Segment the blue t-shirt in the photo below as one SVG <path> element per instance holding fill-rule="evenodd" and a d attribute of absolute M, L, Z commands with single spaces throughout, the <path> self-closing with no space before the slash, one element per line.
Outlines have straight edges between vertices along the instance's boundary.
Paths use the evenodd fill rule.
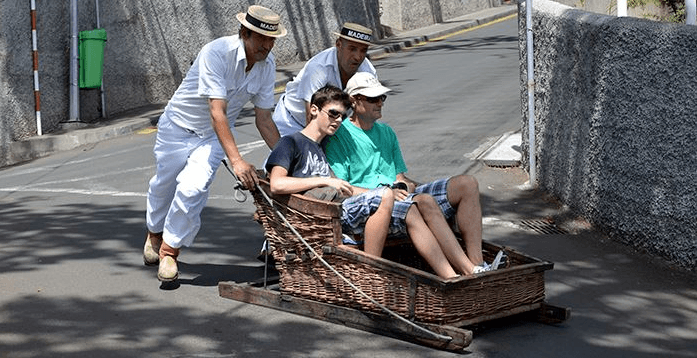
<path fill-rule="evenodd" d="M 276 145 L 267 160 L 266 169 L 269 174 L 274 166 L 280 166 L 288 170 L 288 176 L 301 178 L 308 177 L 331 177 L 333 173 L 328 163 L 325 155 L 320 145 L 300 132 L 296 132 L 287 136 L 282 137 Z"/>
<path fill-rule="evenodd" d="M 327 158 L 335 175 L 355 186 L 371 189 L 375 188 L 382 184 L 392 184 L 399 173 L 406 173 L 407 169 L 403 159 L 396 134 L 388 125 L 377 121 L 370 130 L 363 130 L 352 123 L 349 119 L 345 119 L 335 134 L 326 141 L 325 150 Z"/>

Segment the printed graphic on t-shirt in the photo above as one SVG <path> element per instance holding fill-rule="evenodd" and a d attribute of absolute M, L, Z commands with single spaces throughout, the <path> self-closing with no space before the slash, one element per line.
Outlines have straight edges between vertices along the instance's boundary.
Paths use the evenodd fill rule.
<path fill-rule="evenodd" d="M 330 177 L 330 168 L 328 164 L 324 159 L 324 156 L 320 157 L 317 153 L 313 153 L 312 151 L 308 151 L 306 155 L 306 162 L 301 172 L 305 177 L 315 176 L 324 177 Z"/>

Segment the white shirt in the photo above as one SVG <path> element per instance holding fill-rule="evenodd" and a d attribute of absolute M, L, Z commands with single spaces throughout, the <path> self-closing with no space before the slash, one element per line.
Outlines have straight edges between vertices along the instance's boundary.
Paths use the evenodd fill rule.
<path fill-rule="evenodd" d="M 203 137 L 214 134 L 211 122 L 208 99 L 227 99 L 227 115 L 231 128 L 245 104 L 250 101 L 258 108 L 269 109 L 273 108 L 274 101 L 273 94 L 275 79 L 275 62 L 273 56 L 270 52 L 265 61 L 261 62 L 256 62 L 249 72 L 245 72 L 247 61 L 243 43 L 237 35 L 217 38 L 203 47 L 177 90 L 166 106 L 164 114 L 180 127 L 193 131 L 199 136 Z"/>
<path fill-rule="evenodd" d="M 286 85 L 285 93 L 277 104 L 273 114 L 273 119 L 277 126 L 281 136 L 291 134 L 304 128 L 306 120 L 305 107 L 305 102 L 309 103 L 313 94 L 328 83 L 343 90 L 338 64 L 336 47 L 331 47 L 312 57 L 304 66 L 295 78 Z M 356 72 L 369 72 L 377 78 L 376 70 L 366 57 Z"/>

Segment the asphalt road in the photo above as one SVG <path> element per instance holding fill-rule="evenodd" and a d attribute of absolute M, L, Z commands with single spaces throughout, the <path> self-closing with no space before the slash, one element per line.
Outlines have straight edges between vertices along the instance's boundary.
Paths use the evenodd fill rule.
<path fill-rule="evenodd" d="M 519 129 L 521 121 L 519 91 L 519 78 L 517 32 L 515 19 L 483 27 L 477 30 L 398 53 L 376 62 L 379 77 L 384 85 L 392 89 L 383 111 L 383 120 L 394 128 L 397 133 L 409 170 L 409 174 L 422 181 L 435 179 L 461 173 L 473 163 L 471 155 L 491 137 Z"/>
<path fill-rule="evenodd" d="M 261 229 L 252 219 L 253 205 L 250 200 L 240 204 L 233 199 L 231 177 L 221 168 L 212 188 L 208 206 L 203 213 L 203 226 L 193 247 L 182 250 L 179 285 L 164 290 L 156 278 L 156 268 L 143 266 L 141 252 L 144 235 L 145 190 L 154 170 L 153 131 L 142 132 L 0 170 L 0 357 L 453 357 L 458 355 L 336 325 L 220 298 L 216 287 L 219 281 L 245 281 L 261 277 L 264 266 L 255 259 L 263 237 Z M 601 257 L 609 244 L 587 238 L 548 237 L 540 250 L 540 237 L 517 234 L 517 247 L 562 260 L 548 282 L 549 296 L 580 308 L 581 318 L 561 326 L 547 326 L 516 318 L 495 322 L 476 331 L 474 340 L 464 353 L 469 357 L 610 357 L 689 356 L 695 346 L 696 316 L 694 282 L 671 274 L 664 283 L 649 268 L 638 276 L 622 267 L 600 271 Z M 493 139 L 520 126 L 519 80 L 516 19 L 479 28 L 374 61 L 383 83 L 394 90 L 387 100 L 383 119 L 397 130 L 411 177 L 422 181 L 461 173 L 474 166 L 473 156 Z M 517 205 L 513 187 L 526 179 L 518 172 L 508 173 L 505 182 L 499 172 L 480 171 L 487 184 L 482 189 L 489 222 L 516 213 L 504 205 Z M 247 159 L 259 166 L 268 153 L 247 111 L 237 122 L 238 142 Z M 486 233 L 492 240 L 507 240 L 512 232 L 503 225 Z M 612 291 L 620 282 L 636 283 L 646 278 L 641 290 Z M 543 215 L 550 203 L 544 199 L 523 209 Z M 632 255 L 618 253 L 609 258 L 617 263 L 638 262 Z M 604 290 L 611 292 L 602 303 L 584 295 Z M 673 342 L 671 348 L 660 348 L 666 342 Z M 655 326 L 668 332 L 654 332 Z M 623 250 L 612 245 L 613 253 Z"/>

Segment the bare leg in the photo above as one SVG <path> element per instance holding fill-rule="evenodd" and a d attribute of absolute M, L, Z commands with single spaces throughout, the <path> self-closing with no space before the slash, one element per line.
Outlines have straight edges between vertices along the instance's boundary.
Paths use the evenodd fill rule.
<path fill-rule="evenodd" d="M 415 195 L 414 200 L 417 204 L 418 209 L 431 232 L 433 233 L 441 249 L 449 261 L 455 268 L 459 272 L 468 275 L 473 273 L 474 265 L 468 258 L 444 217 L 442 211 L 433 197 L 425 194 Z"/>
<path fill-rule="evenodd" d="M 382 200 L 376 212 L 371 215 L 366 222 L 364 236 L 365 240 L 364 247 L 364 251 L 369 254 L 377 256 L 381 256 L 386 238 L 388 233 L 394 201 L 394 195 L 392 190 L 383 190 Z"/>
<path fill-rule="evenodd" d="M 449 179 L 447 189 L 448 199 L 452 207 L 456 209 L 456 214 L 457 224 L 464 240 L 467 254 L 472 263 L 479 264 L 483 262 L 482 249 L 482 215 L 478 182 L 473 176 L 459 175 Z"/>
<path fill-rule="evenodd" d="M 412 205 L 407 213 L 406 219 L 407 231 L 417 251 L 429 264 L 433 268 L 437 275 L 443 278 L 449 278 L 456 277 L 457 274 L 448 261 L 440 246 L 425 222 L 415 205 Z"/>

